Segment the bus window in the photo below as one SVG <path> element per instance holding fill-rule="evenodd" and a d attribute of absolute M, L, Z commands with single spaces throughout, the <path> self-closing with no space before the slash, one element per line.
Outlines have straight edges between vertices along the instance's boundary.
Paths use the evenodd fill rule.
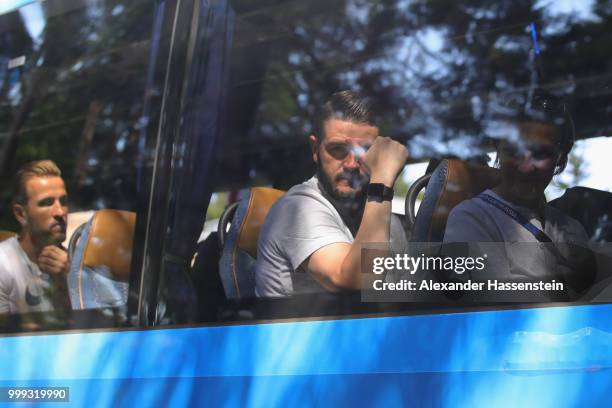
<path fill-rule="evenodd" d="M 137 291 L 132 285 L 138 265 L 133 258 L 140 244 L 141 236 L 136 230 L 139 217 L 145 215 L 155 141 L 151 135 L 159 116 L 160 89 L 155 77 L 156 57 L 164 49 L 163 34 L 155 25 L 156 9 L 149 1 L 106 1 L 96 2 L 51 0 L 31 2 L 0 15 L 0 68 L 0 228 L 3 232 L 0 253 L 0 330 L 16 331 L 123 325 L 128 321 L 128 298 Z"/>
<path fill-rule="evenodd" d="M 560 97 L 572 119 L 576 148 L 588 165 L 596 151 L 579 145 L 610 134 L 609 109 L 611 94 L 602 53 L 609 30 L 607 10 L 588 2 L 568 12 L 565 7 L 537 2 L 526 7 L 508 1 L 501 4 L 443 5 L 415 2 L 348 1 L 343 3 L 227 0 L 171 2 L 67 2 L 56 0 L 29 4 L 0 15 L 3 45 L 0 64 L 2 199 L 2 228 L 10 238 L 24 226 L 14 214 L 12 177 L 28 161 L 50 159 L 58 166 L 69 198 L 63 245 L 71 253 L 71 271 L 88 271 L 91 287 L 104 287 L 104 301 L 89 302 L 85 288 L 69 297 L 71 310 L 112 307 L 117 319 L 148 325 L 280 317 L 307 317 L 409 310 L 420 313 L 435 307 L 418 302 L 363 302 L 354 273 L 334 275 L 333 259 L 344 258 L 363 224 L 362 213 L 371 201 L 387 206 L 393 186 L 395 200 L 380 220 L 399 249 L 417 238 L 424 226 L 439 233 L 423 241 L 443 243 L 447 215 L 467 196 L 461 183 L 430 183 L 414 220 L 402 213 L 401 199 L 426 172 L 439 178 L 451 162 L 472 170 L 476 184 L 495 171 L 485 158 L 504 143 L 506 153 L 521 151 L 513 142 L 523 129 L 500 126 L 498 119 L 517 93 L 531 100 L 538 89 Z M 547 193 L 550 205 L 575 219 L 594 242 L 607 243 L 608 186 L 585 183 L 592 189 L 567 189 L 570 194 Z M 275 203 L 285 203 L 288 190 L 309 180 L 317 192 L 318 209 L 283 213 Z M 268 289 L 257 291 L 262 236 L 282 251 L 268 254 Z M 407 164 L 399 178 L 382 170 L 371 157 L 385 149 L 385 163 Z M 583 181 L 565 179 L 581 161 L 569 156 L 567 170 L 550 185 L 566 188 Z M 357 94 L 368 106 L 367 112 L 336 109 L 350 99 Z M 315 218 L 322 229 L 308 236 L 295 235 L 294 224 L 307 229 Z M 455 197 L 451 205 L 436 198 L 436 185 Z M 103 240 L 105 231 L 124 231 L 119 239 Z M 593 204 L 579 208 L 575 204 L 587 192 Z M 286 222 L 273 229 L 268 220 L 283 215 Z M 439 210 L 446 212 L 440 224 L 429 216 Z M 312 254 L 330 245 L 333 252 L 313 258 Z M 108 243 L 92 253 L 89 242 Z M 275 272 L 284 265 L 288 275 L 281 279 Z M 542 153 L 542 149 L 526 149 L 523 156 Z M 338 135 L 342 142 L 329 143 L 328 134 Z M 63 209 L 61 193 L 51 204 Z M 325 105 L 337 92 L 343 92 L 334 103 Z M 375 185 L 364 189 L 369 175 Z M 312 249 L 306 241 L 318 237 Z"/>
<path fill-rule="evenodd" d="M 338 290 L 333 277 L 307 269 L 302 252 L 315 253 L 298 245 L 285 247 L 270 232 L 269 214 L 286 217 L 287 238 L 296 232 L 291 224 L 304 225 L 306 219 L 320 217 L 320 212 L 289 214 L 274 206 L 291 188 L 325 172 L 321 160 L 333 167 L 333 161 L 358 160 L 360 148 L 363 155 L 374 142 L 367 140 L 367 126 L 337 133 L 351 141 L 320 150 L 327 122 L 320 122 L 321 112 L 334 93 L 344 90 L 364 96 L 372 115 L 344 122 L 376 126 L 376 133 L 391 138 L 408 148 L 408 164 L 394 188 L 404 196 L 414 181 L 448 159 L 493 167 L 497 142 L 508 139 L 511 131 L 496 125 L 495 119 L 507 103 L 508 95 L 542 89 L 562 99 L 572 118 L 577 142 L 565 172 L 550 185 L 559 191 L 547 198 L 551 202 L 561 191 L 589 180 L 570 176 L 596 160 L 596 149 L 585 149 L 598 136 L 609 136 L 612 130 L 607 115 L 612 95 L 597 44 L 603 46 L 606 35 L 590 35 L 591 30 L 609 34 L 605 10 L 586 2 L 572 20 L 564 17 L 568 11 L 553 4 L 537 2 L 527 8 L 512 2 L 466 6 L 459 3 L 440 5 L 418 2 L 343 2 L 341 6 L 327 2 L 250 2 L 237 0 L 213 3 L 223 14 L 225 23 L 216 25 L 216 41 L 194 48 L 208 51 L 211 43 L 219 47 L 213 76 L 220 85 L 212 129 L 188 132 L 193 144 L 210 143 L 207 155 L 206 175 L 194 186 L 195 176 L 183 169 L 174 189 L 179 194 L 208 192 L 189 203 L 187 199 L 170 209 L 169 228 L 189 232 L 183 258 L 191 261 L 187 270 L 201 314 L 193 319 L 210 321 L 264 317 L 269 309 L 284 309 L 283 317 L 316 316 L 389 310 L 430 310 L 432 306 L 413 302 L 399 305 L 365 304 L 356 290 Z M 264 299 L 257 292 L 262 233 L 272 243 L 284 249 L 268 254 L 276 268 L 291 268 L 290 279 L 271 277 L 272 297 Z M 321 234 L 320 247 L 342 241 L 350 246 L 361 225 L 359 216 L 352 225 L 329 200 L 340 216 L 340 227 Z M 592 185 L 599 191 L 597 219 L 605 216 L 608 184 Z M 413 233 L 403 217 L 402 199 L 391 207 L 397 213 L 407 241 Z M 210 113 L 208 109 L 187 107 L 184 113 L 194 121 Z M 171 288 L 175 279 L 186 280 L 181 272 L 162 277 L 162 288 Z M 604 236 L 607 226 L 582 225 L 591 235 Z M 203 92 L 211 92 L 211 85 L 191 88 L 190 102 Z M 341 173 L 331 184 L 350 185 L 349 176 Z M 192 62 L 192 77 L 203 64 L 197 57 Z M 303 296 L 293 292 L 301 283 L 308 287 Z M 186 214 L 194 205 L 204 212 Z M 594 178 L 606 171 L 598 166 Z M 163 289 L 169 301 L 173 290 Z M 301 237 L 305 248 L 309 237 Z M 342 238 L 343 227 L 349 238 Z M 590 29 L 574 31 L 578 26 Z"/>

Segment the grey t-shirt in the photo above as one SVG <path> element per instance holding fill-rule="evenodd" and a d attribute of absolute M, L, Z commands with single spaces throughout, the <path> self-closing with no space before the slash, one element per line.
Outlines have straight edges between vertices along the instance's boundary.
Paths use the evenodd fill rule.
<path fill-rule="evenodd" d="M 0 243 L 0 313 L 20 313 L 50 311 L 54 309 L 47 295 L 52 284 L 47 274 L 42 273 L 37 265 L 31 261 L 21 247 L 16 237 L 12 237 Z"/>
<path fill-rule="evenodd" d="M 299 267 L 312 253 L 325 246 L 335 243 L 351 243 L 355 240 L 352 234 L 333 205 L 323 196 L 319 182 L 316 176 L 303 183 L 293 187 L 273 205 L 267 216 L 259 236 L 255 278 L 256 282 L 255 294 L 259 297 L 284 297 L 299 293 L 307 293 L 320 292 L 324 290 L 308 273 L 297 271 Z M 402 225 L 398 217 L 394 216 L 391 219 L 391 241 L 393 245 L 405 245 L 406 241 Z"/>
<path fill-rule="evenodd" d="M 532 233 L 500 209 L 477 197 L 462 202 L 451 211 L 448 219 L 444 237 L 444 243 L 457 242 L 478 243 L 481 253 L 487 253 L 486 268 L 487 278 L 521 279 L 526 277 L 545 280 L 569 265 L 565 261 L 578 263 L 588 255 L 584 250 L 588 245 L 588 237 L 582 225 L 576 220 L 551 206 L 544 206 L 544 226 L 533 210 L 510 203 L 491 190 L 484 192 L 515 210 L 551 238 L 552 243 L 540 243 Z"/>
<path fill-rule="evenodd" d="M 477 197 L 463 201 L 450 211 L 444 237 L 444 242 L 538 242 L 534 235 L 498 208 Z M 588 237 L 582 225 L 576 220 L 555 208 L 548 205 L 544 207 L 544 215 L 545 223 L 544 227 L 534 211 L 525 207 L 515 205 L 503 199 L 491 190 L 487 190 L 483 193 L 490 195 L 526 217 L 530 222 L 549 236 L 553 242 L 574 243 L 582 244 L 588 242 Z"/>

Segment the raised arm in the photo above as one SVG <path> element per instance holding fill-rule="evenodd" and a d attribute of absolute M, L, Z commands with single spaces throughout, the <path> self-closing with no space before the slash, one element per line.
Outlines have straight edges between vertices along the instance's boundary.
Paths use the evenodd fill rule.
<path fill-rule="evenodd" d="M 361 244 L 366 243 L 379 243 L 390 242 L 391 201 L 376 202 L 368 200 L 365 206 L 360 226 L 352 244 L 342 243 L 336 243 L 320 248 L 304 261 L 302 267 L 329 290 L 345 289 L 359 289 L 361 285 Z M 396 179 L 406 162 L 408 155 L 407 149 L 401 144 L 389 138 L 379 136 L 365 155 L 361 158 L 360 162 L 370 176 L 370 183 L 381 183 L 388 187 L 393 187 Z"/>

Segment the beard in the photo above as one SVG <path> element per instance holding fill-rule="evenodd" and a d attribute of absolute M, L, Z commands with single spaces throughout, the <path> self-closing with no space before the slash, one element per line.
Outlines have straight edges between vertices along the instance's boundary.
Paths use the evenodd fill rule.
<path fill-rule="evenodd" d="M 53 229 L 40 229 L 32 230 L 30 233 L 32 237 L 33 241 L 42 246 L 54 245 L 58 245 L 62 243 L 66 238 L 66 224 L 63 220 L 61 221 L 57 221 L 51 228 Z M 59 225 L 60 228 L 57 228 L 56 225 Z"/>
<path fill-rule="evenodd" d="M 531 206 L 530 204 L 537 204 L 544 196 L 544 192 L 553 177 L 541 176 L 522 176 L 511 171 L 507 170 L 502 173 L 502 179 L 504 184 L 509 187 L 508 189 L 512 194 L 517 204 Z"/>
<path fill-rule="evenodd" d="M 338 201 L 346 205 L 350 205 L 352 203 L 364 201 L 365 197 L 366 187 L 369 181 L 369 178 L 358 171 L 352 172 L 343 172 L 338 174 L 332 179 L 329 175 L 325 173 L 320 164 L 317 164 L 317 177 L 327 195 Z M 353 191 L 340 191 L 338 188 L 334 187 L 336 182 L 342 180 L 347 180 Z"/>
<path fill-rule="evenodd" d="M 353 234 L 355 236 L 359 228 L 363 214 L 366 200 L 366 188 L 369 178 L 357 172 L 359 174 L 347 173 L 341 173 L 335 176 L 335 181 L 342 178 L 350 180 L 351 185 L 358 187 L 350 192 L 342 192 L 335 188 L 332 180 L 323 170 L 319 160 L 317 167 L 317 177 L 320 184 L 321 191 L 326 198 L 336 209 L 346 225 Z"/>

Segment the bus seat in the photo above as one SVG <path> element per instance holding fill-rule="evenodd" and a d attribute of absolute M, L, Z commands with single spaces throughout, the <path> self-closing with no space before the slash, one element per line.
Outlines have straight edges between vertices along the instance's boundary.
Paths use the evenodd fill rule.
<path fill-rule="evenodd" d="M 433 172 L 427 184 L 424 198 L 417 213 L 412 231 L 412 242 L 442 242 L 449 213 L 454 207 L 462 201 L 473 197 L 483 191 L 496 185 L 501 181 L 499 170 L 485 165 L 471 163 L 457 159 L 444 159 Z"/>
<path fill-rule="evenodd" d="M 11 231 L 5 230 L 0 230 L 0 242 L 1 242 L 12 237 L 17 235 L 17 233 Z"/>
<path fill-rule="evenodd" d="M 127 297 L 128 282 L 130 273 L 133 242 L 136 214 L 132 212 L 108 209 L 104 209 L 95 212 L 93 217 L 80 230 L 78 241 L 70 250 L 73 252 L 69 277 L 69 283 L 71 302 L 74 309 L 109 306 L 119 306 L 125 304 Z"/>
<path fill-rule="evenodd" d="M 93 218 L 91 228 L 89 232 L 82 260 L 83 266 L 94 267 L 100 265 L 106 265 L 110 270 L 115 279 L 121 281 L 128 281 L 131 267 L 131 260 L 136 214 L 132 212 L 108 209 L 97 211 Z"/>
<path fill-rule="evenodd" d="M 255 297 L 255 286 L 254 267 L 257 254 L 257 241 L 262 226 L 271 206 L 283 195 L 284 191 L 263 187 L 255 187 L 250 190 L 248 198 L 241 200 L 235 208 L 235 213 L 228 232 L 223 240 L 222 253 L 219 265 L 219 271 L 227 299 L 237 300 Z M 225 230 L 226 225 L 219 226 Z"/>
<path fill-rule="evenodd" d="M 610 242 L 612 238 L 610 233 L 612 222 L 612 193 L 587 187 L 575 186 L 566 190 L 563 195 L 549 202 L 548 204 L 564 212 L 580 222 L 591 239 L 600 242 Z"/>
<path fill-rule="evenodd" d="M 198 321 L 213 321 L 217 319 L 222 306 L 226 301 L 225 291 L 219 273 L 219 263 L 221 255 L 221 247 L 219 246 L 218 231 L 213 231 L 203 240 L 198 242 L 191 269 L 191 280 L 197 296 L 198 302 Z"/>

